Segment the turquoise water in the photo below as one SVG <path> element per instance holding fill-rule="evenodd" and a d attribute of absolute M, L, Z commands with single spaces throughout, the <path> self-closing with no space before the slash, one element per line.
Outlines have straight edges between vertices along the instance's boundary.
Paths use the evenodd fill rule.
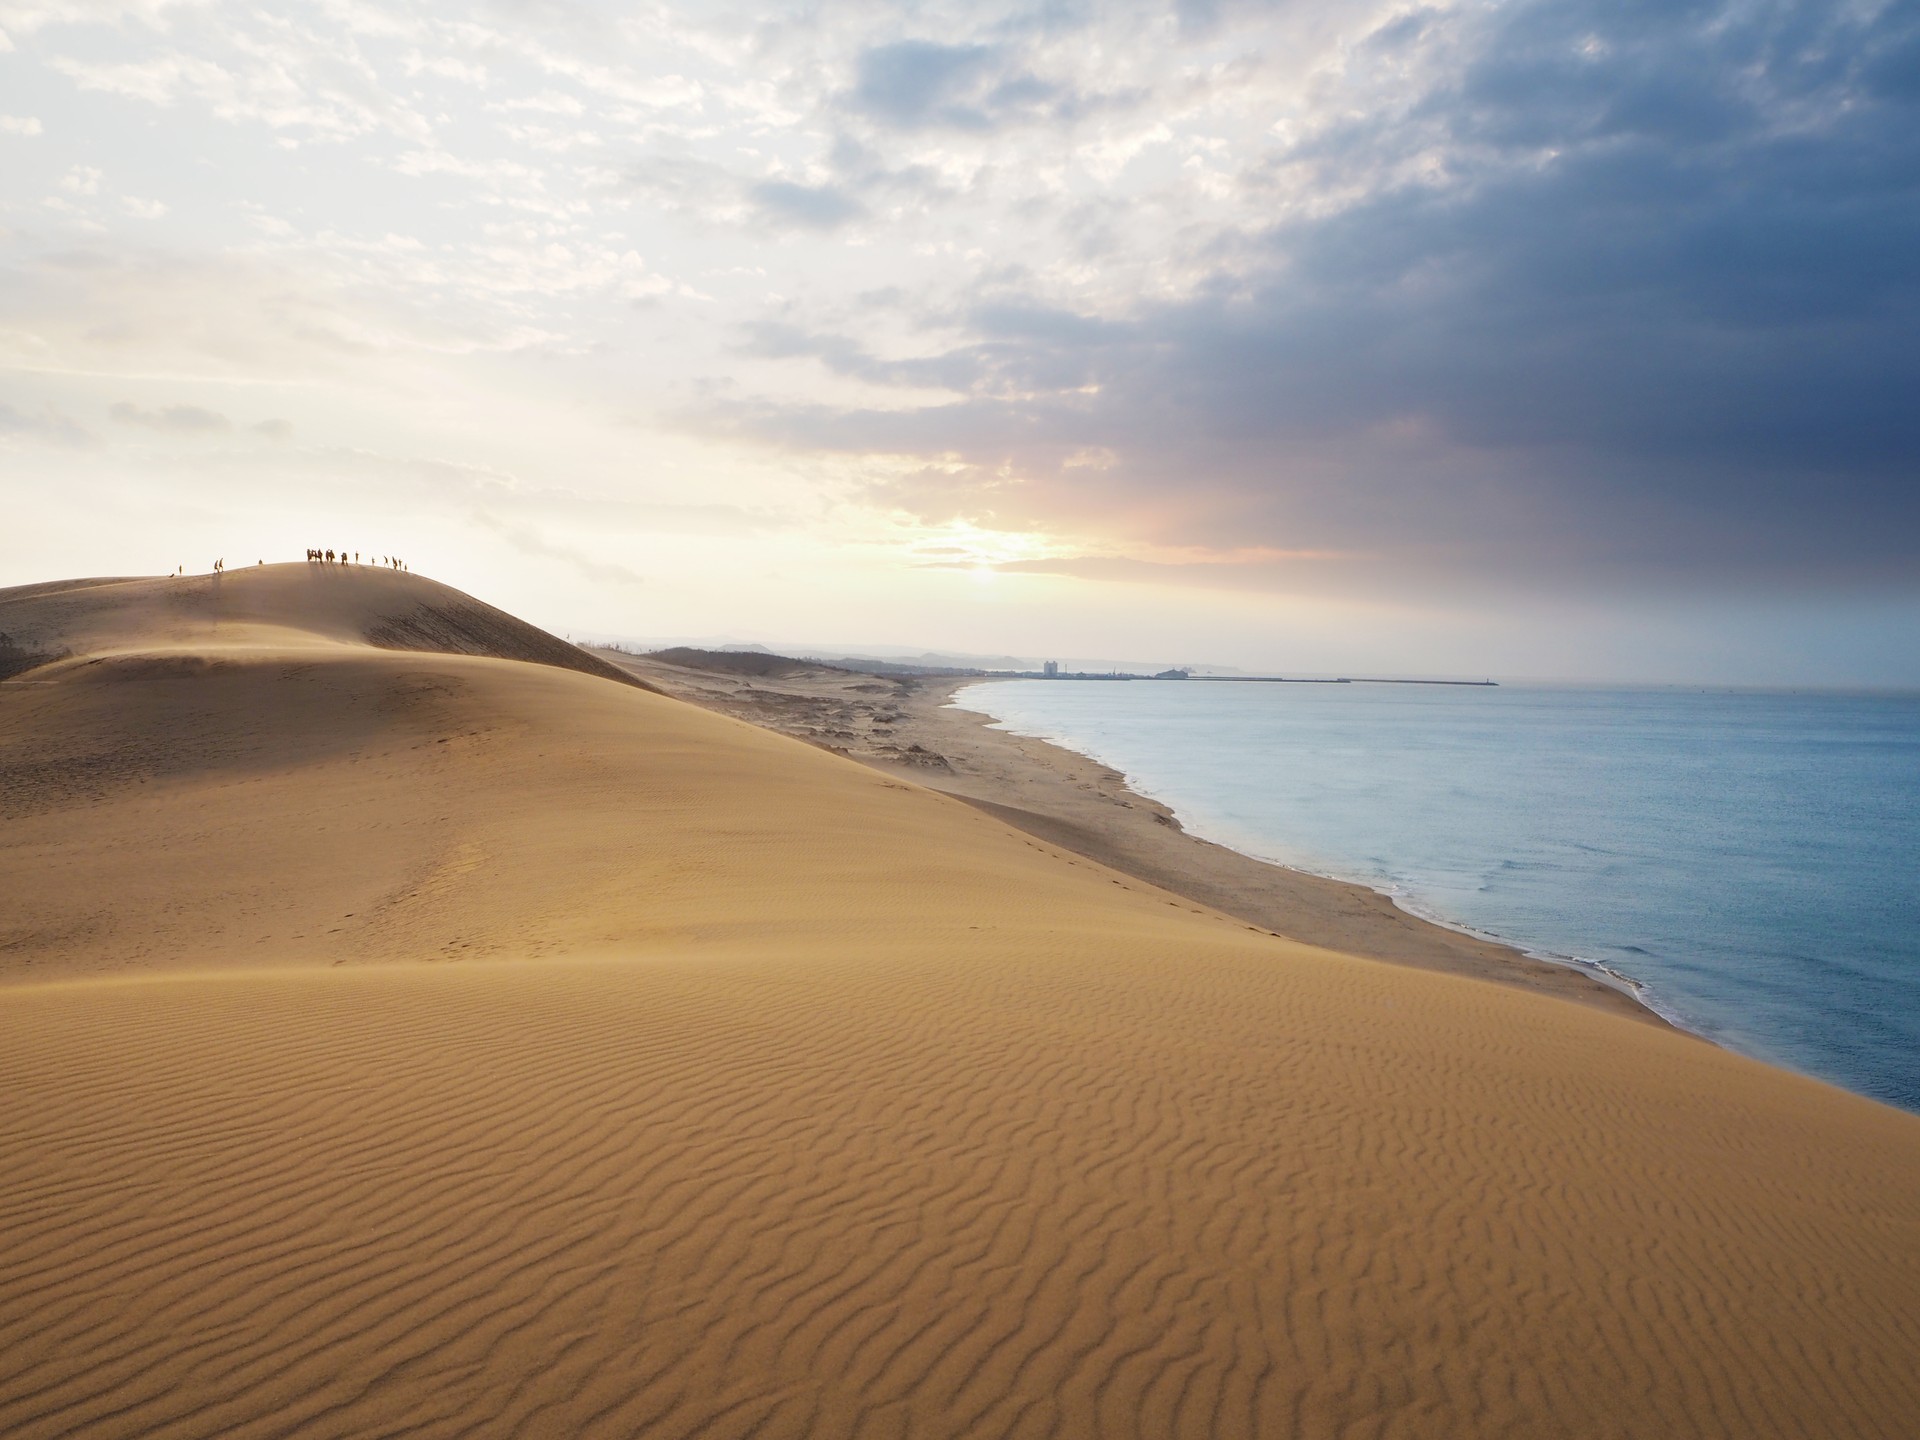
<path fill-rule="evenodd" d="M 1495 936 L 1540 955 L 1600 964 L 1639 983 L 1648 1002 L 1675 1022 L 1739 1051 L 1920 1111 L 1920 696 L 1619 689 L 1178 683 L 991 682 L 962 691 L 958 704 L 993 715 L 1004 728 L 1058 742 L 1120 769 L 1137 789 L 1171 806 L 1190 830 L 1256 856 L 1378 887 L 1414 912 Z"/>

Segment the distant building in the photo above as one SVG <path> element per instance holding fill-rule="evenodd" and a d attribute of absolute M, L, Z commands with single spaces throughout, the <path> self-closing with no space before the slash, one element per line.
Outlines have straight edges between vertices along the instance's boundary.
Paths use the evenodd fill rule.
<path fill-rule="evenodd" d="M 1043 663 L 1043 676 L 1047 678 L 1057 678 L 1059 674 L 1059 666 L 1057 661 L 1049 660 Z"/>

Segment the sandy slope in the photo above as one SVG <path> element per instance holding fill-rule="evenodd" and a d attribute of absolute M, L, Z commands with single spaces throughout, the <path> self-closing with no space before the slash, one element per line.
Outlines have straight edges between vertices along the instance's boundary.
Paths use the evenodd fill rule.
<path fill-rule="evenodd" d="M 1048 742 L 993 728 L 990 716 L 967 708 L 969 679 L 869 675 L 757 653 L 672 650 L 640 655 L 611 649 L 598 652 L 608 662 L 668 695 L 810 741 L 967 802 L 1043 841 L 1279 935 L 1346 953 L 1511 985 L 1650 1023 L 1667 1023 L 1625 988 L 1582 968 L 1539 960 L 1503 944 L 1418 919 L 1373 889 L 1256 860 L 1187 832 L 1171 808 L 1130 788 L 1126 776 L 1088 757 Z"/>
<path fill-rule="evenodd" d="M 353 638 L 406 593 L 372 588 L 344 627 L 215 623 L 194 636 L 91 620 L 116 658 L 36 668 L 0 693 L 0 1113 L 0 1432 L 9 1435 L 1903 1435 L 1920 1405 L 1920 1121 L 1657 1029 L 1505 988 L 1346 958 L 1271 938 L 1058 851 L 957 802 L 751 727 L 581 673 L 481 657 L 379 652 Z M 250 579 L 293 603 L 311 578 L 269 570 Z M 17 633 L 22 600 L 0 591 L 0 630 Z"/>

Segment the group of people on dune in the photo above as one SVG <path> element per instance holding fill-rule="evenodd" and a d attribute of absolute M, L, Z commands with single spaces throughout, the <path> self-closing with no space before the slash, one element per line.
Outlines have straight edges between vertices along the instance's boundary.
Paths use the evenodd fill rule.
<path fill-rule="evenodd" d="M 359 552 L 351 552 L 351 558 L 345 550 L 337 552 L 331 549 L 308 548 L 306 552 L 306 560 L 311 563 L 361 564 Z M 405 561 L 392 556 L 370 557 L 366 563 L 384 565 L 391 569 L 411 573 Z"/>

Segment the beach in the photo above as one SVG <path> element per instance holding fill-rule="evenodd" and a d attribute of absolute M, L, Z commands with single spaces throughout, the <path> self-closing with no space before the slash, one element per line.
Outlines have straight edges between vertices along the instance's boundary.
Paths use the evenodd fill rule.
<path fill-rule="evenodd" d="M 431 580 L 353 567 L 290 564 L 172 580 L 87 581 L 0 591 L 0 630 L 32 663 L 0 682 L 0 1432 L 10 1435 L 1903 1436 L 1920 1404 L 1920 1118 L 1700 1043 L 1583 976 L 1418 922 L 1374 895 L 1206 848 L 1098 768 L 945 707 L 950 685 L 838 674 L 679 679 L 613 651 L 592 656 Z M 781 712 L 787 735 L 737 717 Z"/>
<path fill-rule="evenodd" d="M 816 665 L 785 665 L 759 675 L 728 670 L 724 651 L 699 663 L 675 663 L 603 649 L 600 656 L 668 694 L 828 748 L 959 798 L 1038 838 L 1282 936 L 1351 954 L 1499 983 L 1662 1025 L 1668 1022 L 1636 999 L 1630 986 L 1597 972 L 1536 958 L 1510 946 L 1416 917 L 1368 887 L 1265 862 L 1187 832 L 1169 807 L 1130 788 L 1122 774 L 1074 750 L 993 727 L 993 717 L 967 707 L 966 691 L 981 681 L 967 677 L 875 676 Z"/>

